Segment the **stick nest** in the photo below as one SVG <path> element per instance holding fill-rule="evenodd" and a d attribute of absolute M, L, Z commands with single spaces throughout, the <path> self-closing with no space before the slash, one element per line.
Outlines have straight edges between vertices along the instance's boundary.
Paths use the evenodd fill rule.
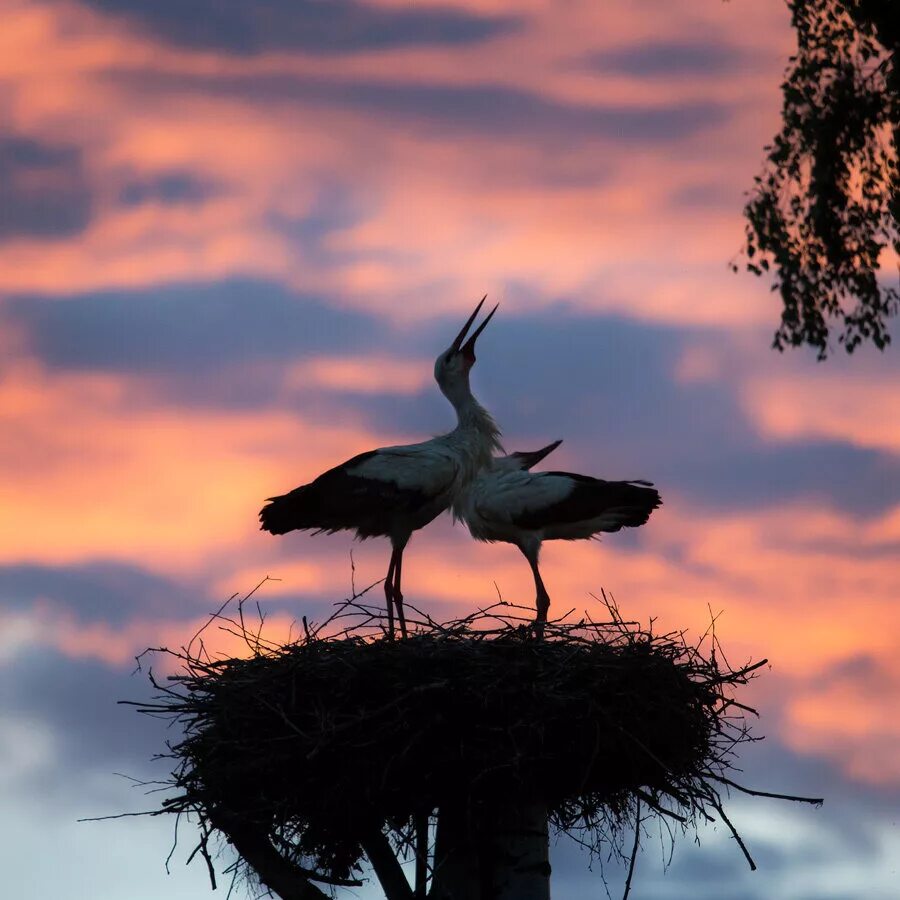
<path fill-rule="evenodd" d="M 281 646 L 271 645 L 246 627 L 242 607 L 234 620 L 217 613 L 218 625 L 241 635 L 247 643 L 247 658 L 210 659 L 200 639 L 175 654 L 184 670 L 159 684 L 156 702 L 141 705 L 146 712 L 170 717 L 180 723 L 183 738 L 169 748 L 175 761 L 171 795 L 160 811 L 198 815 L 204 836 L 239 822 L 265 835 L 281 856 L 328 882 L 345 884 L 360 864 L 365 835 L 386 830 L 402 845 L 416 819 L 449 805 L 474 811 L 505 799 L 546 803 L 552 824 L 598 850 L 640 808 L 685 824 L 721 811 L 720 796 L 736 746 L 752 739 L 731 689 L 745 683 L 761 663 L 734 671 L 724 661 L 713 636 L 704 635 L 705 654 L 678 633 L 661 635 L 622 620 L 611 601 L 609 622 L 582 620 L 547 624 L 540 638 L 511 605 L 501 604 L 458 621 L 440 625 L 421 614 L 407 640 L 385 640 L 380 611 L 356 596 L 319 628 L 306 627 L 303 639 Z"/>

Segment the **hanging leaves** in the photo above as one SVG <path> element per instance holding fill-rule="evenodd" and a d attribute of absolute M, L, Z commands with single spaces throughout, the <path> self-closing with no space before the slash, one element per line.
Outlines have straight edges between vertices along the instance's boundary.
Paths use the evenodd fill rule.
<path fill-rule="evenodd" d="M 766 149 L 767 161 L 745 208 L 746 226 L 745 267 L 756 276 L 771 273 L 783 303 L 781 322 L 774 336 L 774 347 L 812 345 L 822 360 L 829 354 L 832 333 L 849 353 L 868 340 L 881 350 L 889 344 L 888 319 L 900 310 L 896 263 L 900 250 L 900 178 L 897 171 L 900 142 L 900 74 L 895 56 L 900 38 L 900 19 L 893 0 L 787 0 L 798 42 L 783 84 L 782 129 Z"/>

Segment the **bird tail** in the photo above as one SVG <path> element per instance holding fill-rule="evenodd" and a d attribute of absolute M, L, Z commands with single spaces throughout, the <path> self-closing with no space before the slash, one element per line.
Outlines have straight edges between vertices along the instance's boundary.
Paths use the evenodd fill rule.
<path fill-rule="evenodd" d="M 293 530 L 319 528 L 320 498 L 312 485 L 304 485 L 284 495 L 268 498 L 267 505 L 262 508 L 259 514 L 261 529 L 277 535 L 284 534 Z"/>
<path fill-rule="evenodd" d="M 653 487 L 652 483 L 644 480 L 619 482 L 617 486 L 620 490 L 616 505 L 616 511 L 620 517 L 621 525 L 625 527 L 635 527 L 645 524 L 654 510 L 661 506 L 662 502 L 659 492 Z"/>

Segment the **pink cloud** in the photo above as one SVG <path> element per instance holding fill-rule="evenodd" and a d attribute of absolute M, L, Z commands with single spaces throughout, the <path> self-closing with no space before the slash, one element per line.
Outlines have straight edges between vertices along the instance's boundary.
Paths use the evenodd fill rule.
<path fill-rule="evenodd" d="M 900 452 L 900 396 L 894 386 L 888 382 L 876 383 L 869 377 L 817 371 L 814 376 L 752 378 L 743 388 L 743 404 L 765 436 L 782 441 L 796 441 L 814 438 L 831 439 L 896 454 Z"/>
<path fill-rule="evenodd" d="M 0 247 L 0 290 L 66 292 L 248 274 L 278 279 L 298 288 L 335 290 L 349 302 L 395 314 L 397 294 L 429 294 L 429 309 L 455 309 L 456 297 L 477 287 L 499 295 L 509 283 L 528 282 L 537 293 L 570 295 L 581 308 L 668 322 L 735 325 L 767 321 L 765 290 L 727 274 L 724 265 L 741 243 L 739 184 L 747 183 L 778 111 L 775 47 L 786 47 L 783 10 L 767 9 L 735 26 L 735 11 L 658 7 L 650 29 L 645 15 L 622 7 L 614 14 L 578 4 L 566 18 L 542 3 L 522 9 L 532 25 L 490 41 L 463 47 L 395 50 L 335 59 L 271 53 L 248 58 L 192 53 L 151 40 L 76 5 L 45 8 L 19 2 L 10 20 L 4 65 L 15 89 L 16 127 L 35 136 L 84 144 L 87 172 L 98 197 L 94 220 L 83 233 L 52 245 L 24 239 Z M 218 80 L 266 76 L 338 79 L 348 85 L 484 86 L 530 92 L 546 102 L 630 109 L 699 101 L 732 104 L 736 118 L 704 134 L 661 146 L 557 138 L 553 147 L 503 134 L 446 134 L 406 129 L 374 110 L 306 104 L 304 100 L 250 99 L 198 90 L 141 91 L 140 116 L 129 114 L 142 81 L 117 80 L 109 71 L 117 67 L 175 78 Z M 745 52 L 771 61 L 767 65 L 708 78 L 648 79 L 590 73 L 579 61 L 586 52 L 652 42 L 662 27 L 672 41 L 693 35 L 738 42 Z M 364 199 L 360 218 L 326 239 L 329 248 L 346 255 L 340 266 L 325 265 L 273 225 L 274 215 L 304 216 L 316 201 L 314 186 L 322 178 L 345 182 Z M 123 210 L 109 194 L 119 172 L 150 175 L 169 168 L 200 172 L 223 187 L 220 194 L 184 210 L 155 205 Z M 736 196 L 731 213 L 673 205 L 670 197 L 698 182 L 730 185 Z"/>

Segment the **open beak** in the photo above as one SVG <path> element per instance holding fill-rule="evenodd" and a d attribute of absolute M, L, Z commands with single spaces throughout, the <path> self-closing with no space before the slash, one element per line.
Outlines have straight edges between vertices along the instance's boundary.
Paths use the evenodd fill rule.
<path fill-rule="evenodd" d="M 474 350 L 477 339 L 495 313 L 499 305 L 496 305 L 477 329 L 473 332 L 464 345 L 462 343 L 481 309 L 486 299 L 486 294 L 481 300 L 452 344 L 451 349 L 455 352 L 460 352 L 469 359 L 474 360 L 475 356 Z"/>

